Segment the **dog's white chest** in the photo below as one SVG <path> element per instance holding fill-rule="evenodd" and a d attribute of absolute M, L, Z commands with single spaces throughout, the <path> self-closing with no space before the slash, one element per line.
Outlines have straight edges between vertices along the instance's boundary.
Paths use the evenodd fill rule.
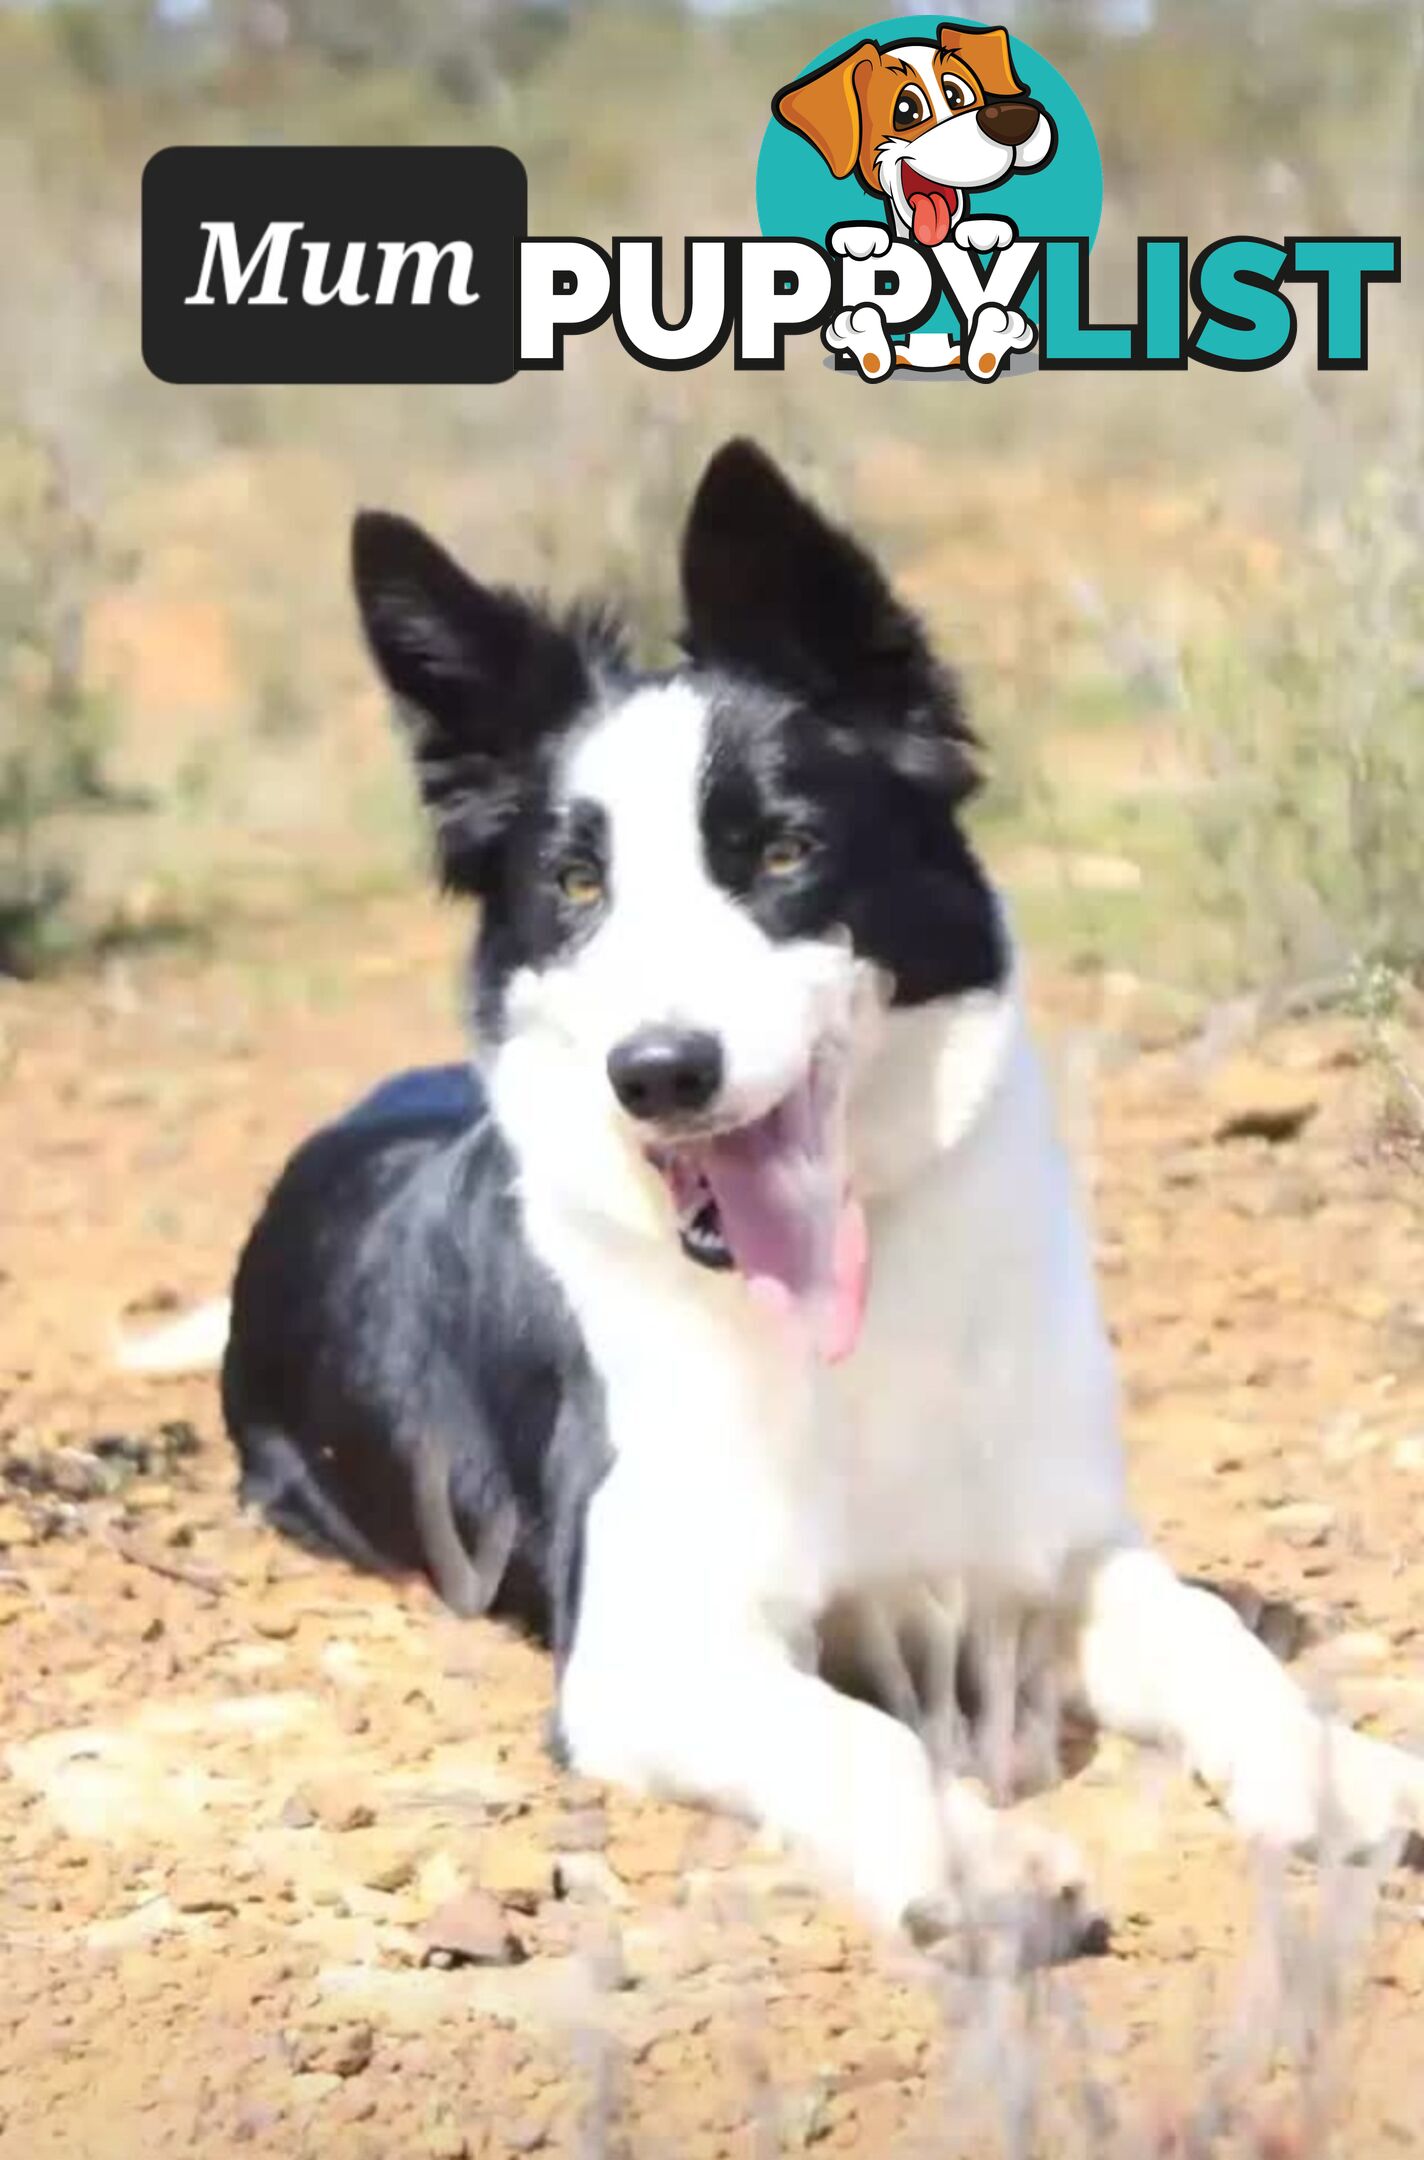
<path fill-rule="evenodd" d="M 572 1302 L 602 1384 L 613 1463 L 596 1511 L 620 1550 L 681 1585 L 705 1575 L 708 1592 L 739 1606 L 778 1606 L 813 1616 L 834 1598 L 921 1578 L 962 1578 L 1028 1603 L 1050 1598 L 1070 1557 L 1113 1536 L 1126 1520 L 1110 1361 L 1071 1179 L 1053 1132 L 1034 1055 L 1011 1001 L 995 997 L 951 1015 L 930 1011 L 891 1019 L 895 1039 L 852 1117 L 852 1153 L 870 1221 L 871 1291 L 856 1351 L 840 1366 L 815 1365 L 758 1312 L 735 1280 L 693 1268 L 672 1247 L 591 1238 L 562 1219 L 531 1212 L 530 1231 Z"/>
<path fill-rule="evenodd" d="M 1056 1582 L 1068 1557 L 1117 1530 L 1124 1511 L 1111 1360 L 1098 1311 L 1087 1242 L 1067 1167 L 1052 1131 L 1032 1050 L 1015 1035 L 980 1107 L 971 1098 L 983 1081 L 980 1046 L 951 1038 L 940 1047 L 927 1085 L 932 1117 L 971 1121 L 947 1149 L 902 1183 L 890 1158 L 880 1166 L 894 1181 L 871 1205 L 872 1287 L 865 1328 L 854 1358 L 820 1377 L 816 1390 L 817 1474 L 828 1484 L 812 1514 L 833 1536 L 832 1569 L 844 1589 L 906 1575 L 963 1574 L 1016 1593 L 1043 1594 Z M 904 1103 L 883 1106 L 898 1121 L 882 1134 L 886 1159 L 913 1133 L 915 1116 Z"/>

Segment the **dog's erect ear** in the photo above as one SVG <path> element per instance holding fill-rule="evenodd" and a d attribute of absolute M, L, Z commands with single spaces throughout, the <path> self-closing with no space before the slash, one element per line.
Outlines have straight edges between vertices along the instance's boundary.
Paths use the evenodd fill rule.
<path fill-rule="evenodd" d="M 681 544 L 687 649 L 695 661 L 772 683 L 805 700 L 831 727 L 849 729 L 874 743 L 905 775 L 941 785 L 956 799 L 969 793 L 978 779 L 971 755 L 974 745 L 953 680 L 935 660 L 917 618 L 897 600 L 871 556 L 795 491 L 765 453 L 750 441 L 735 438 L 716 452 L 702 476 Z"/>
<path fill-rule="evenodd" d="M 939 30 L 939 49 L 953 54 L 965 61 L 980 84 L 988 101 L 1026 96 L 1026 86 L 1016 77 L 1012 62 L 1009 36 L 1006 28 L 967 29 L 953 23 L 942 23 Z"/>
<path fill-rule="evenodd" d="M 862 87 L 866 70 L 880 61 L 879 49 L 869 40 L 776 93 L 771 103 L 774 116 L 810 141 L 839 180 L 853 173 L 861 152 L 863 126 Z"/>
<path fill-rule="evenodd" d="M 352 538 L 353 581 L 367 640 L 407 730 L 424 803 L 433 823 L 441 879 L 450 889 L 478 894 L 486 888 L 496 852 L 518 809 L 521 774 L 542 738 L 571 718 L 590 693 L 589 666 L 578 637 L 520 595 L 479 585 L 417 526 L 401 517 L 364 511 L 355 520 Z"/>

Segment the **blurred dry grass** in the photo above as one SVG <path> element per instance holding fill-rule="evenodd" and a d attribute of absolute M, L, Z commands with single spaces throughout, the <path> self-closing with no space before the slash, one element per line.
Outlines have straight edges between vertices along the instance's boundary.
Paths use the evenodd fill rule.
<path fill-rule="evenodd" d="M 397 10 L 310 0 L 221 0 L 181 22 L 125 0 L 0 11 L 0 211 L 9 240 L 0 349 L 4 676 L 0 747 L 0 888 L 12 961 L 109 938 L 201 928 L 409 879 L 419 858 L 403 776 L 354 637 L 344 582 L 345 526 L 359 501 L 387 502 L 419 515 L 492 576 L 616 591 L 651 645 L 671 627 L 674 528 L 701 458 L 732 427 L 755 432 L 881 547 L 966 673 L 997 767 L 984 836 L 1034 935 L 1068 956 L 1210 987 L 1417 968 L 1424 951 L 1410 843 L 1421 736 L 1419 312 L 1405 287 L 1376 293 L 1370 372 L 1317 375 L 1308 324 L 1290 361 L 1262 376 L 1029 377 L 988 395 L 850 385 L 799 344 L 783 376 L 741 375 L 722 362 L 684 377 L 635 368 L 606 331 L 571 346 L 567 369 L 488 390 L 179 390 L 147 378 L 137 351 L 137 180 L 145 156 L 166 141 L 498 140 L 528 163 L 535 230 L 712 232 L 752 228 L 752 172 L 770 90 L 845 24 L 844 8 L 789 4 L 718 17 L 648 4 L 529 8 L 487 0 L 408 0 Z M 1407 272 L 1421 223 L 1419 0 L 1162 0 L 1150 35 L 1108 35 L 1089 0 L 1038 0 L 1012 16 L 1079 87 L 1104 146 L 1109 205 L 1093 272 L 1102 313 L 1127 299 L 1138 231 L 1401 231 Z"/>

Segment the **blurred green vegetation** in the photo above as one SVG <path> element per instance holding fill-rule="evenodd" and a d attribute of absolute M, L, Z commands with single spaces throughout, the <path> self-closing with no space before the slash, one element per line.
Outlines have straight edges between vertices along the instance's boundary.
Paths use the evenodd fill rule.
<path fill-rule="evenodd" d="M 83 681 L 81 665 L 86 607 L 94 589 L 98 552 L 94 531 L 73 504 L 63 470 L 54 454 L 32 437 L 17 433 L 0 437 L 0 705 L 6 720 L 0 739 L 0 966 L 27 973 L 61 951 L 73 879 L 67 859 L 50 844 L 55 815 L 105 804 L 110 792 L 103 777 L 104 713 L 102 701 Z"/>
<path fill-rule="evenodd" d="M 732 428 L 755 432 L 882 550 L 967 676 L 996 772 L 982 815 L 985 844 L 1036 933 L 1062 954 L 1209 987 L 1424 965 L 1411 840 L 1421 763 L 1421 319 L 1408 279 L 1424 189 L 1424 32 L 1412 0 L 1159 0 L 1133 34 L 1096 0 L 1021 0 L 1010 21 L 1075 82 L 1104 149 L 1108 204 L 1092 275 L 1101 316 L 1130 304 L 1138 232 L 1400 232 L 1407 283 L 1374 294 L 1370 371 L 1318 375 L 1309 320 L 1288 363 L 1260 376 L 1027 376 L 984 394 L 965 384 L 864 387 L 828 373 L 812 343 L 793 343 L 784 375 L 737 374 L 727 359 L 683 376 L 636 368 L 606 329 L 570 344 L 567 368 L 490 389 L 175 389 L 146 376 L 138 341 L 138 182 L 146 156 L 168 142 L 501 141 L 527 162 L 534 231 L 712 233 L 751 229 L 753 169 L 770 93 L 852 18 L 809 0 L 722 14 L 663 4 L 495 0 L 63 0 L 0 10 L 0 213 L 8 244 L 0 313 L 0 966 L 30 967 L 87 940 L 154 934 L 410 878 L 419 858 L 404 778 L 355 639 L 345 587 L 346 524 L 358 502 L 386 502 L 423 518 L 489 575 L 614 592 L 650 647 L 674 625 L 674 529 L 701 459 Z"/>

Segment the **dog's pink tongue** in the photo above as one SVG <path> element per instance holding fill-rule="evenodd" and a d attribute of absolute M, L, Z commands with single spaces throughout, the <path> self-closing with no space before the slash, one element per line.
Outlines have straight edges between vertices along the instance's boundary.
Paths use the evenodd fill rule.
<path fill-rule="evenodd" d="M 863 1323 L 869 1280 L 869 1246 L 867 1220 L 861 1203 L 848 1195 L 839 1210 L 836 1224 L 832 1294 L 824 1311 L 820 1347 L 826 1361 L 834 1364 L 849 1356 L 856 1346 Z"/>
<path fill-rule="evenodd" d="M 951 222 L 950 205 L 944 194 L 936 192 L 924 192 L 914 195 L 911 204 L 914 239 L 922 246 L 930 247 L 942 244 L 949 234 Z"/>
<path fill-rule="evenodd" d="M 840 1174 L 813 1130 L 797 1130 L 784 1112 L 709 1144 L 701 1163 L 718 1208 L 723 1235 L 734 1262 L 759 1300 L 786 1318 L 799 1320 L 811 1333 L 821 1356 L 831 1363 L 850 1355 L 859 1337 L 868 1286 L 868 1242 L 863 1208 L 840 1186 Z"/>

